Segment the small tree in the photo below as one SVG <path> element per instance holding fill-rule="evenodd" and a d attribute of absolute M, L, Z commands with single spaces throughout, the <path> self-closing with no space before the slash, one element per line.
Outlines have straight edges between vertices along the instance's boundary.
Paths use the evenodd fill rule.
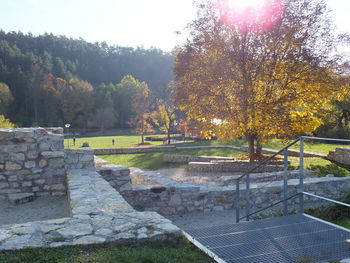
<path fill-rule="evenodd" d="M 0 116 L 0 128 L 14 128 L 15 126 L 10 120 L 5 118 L 5 116 L 1 115 Z"/>
<path fill-rule="evenodd" d="M 9 87 L 5 83 L 1 83 L 0 81 L 0 114 L 7 114 L 8 112 L 8 108 L 9 106 L 13 100 L 14 99 L 11 92 Z"/>
<path fill-rule="evenodd" d="M 157 103 L 156 111 L 153 112 L 151 116 L 155 124 L 162 130 L 167 133 L 167 141 L 169 145 L 170 143 L 170 135 L 176 119 L 176 108 L 171 102 L 163 100 L 164 99 L 159 99 L 158 98 Z"/>
<path fill-rule="evenodd" d="M 138 90 L 137 92 L 133 97 L 132 103 L 132 107 L 135 113 L 135 117 L 134 122 L 136 125 L 136 130 L 141 136 L 141 143 L 144 144 L 144 134 L 147 132 L 151 132 L 153 131 L 151 126 L 148 122 L 148 118 L 150 117 L 150 91 L 147 84 L 145 82 L 141 82 L 137 81 L 137 86 Z"/>

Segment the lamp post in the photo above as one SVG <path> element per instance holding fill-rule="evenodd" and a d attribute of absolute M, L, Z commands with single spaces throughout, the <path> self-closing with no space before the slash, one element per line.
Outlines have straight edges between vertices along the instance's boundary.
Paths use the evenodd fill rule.
<path fill-rule="evenodd" d="M 65 124 L 65 128 L 67 129 L 67 135 L 68 147 L 69 149 L 69 130 L 70 124 Z"/>

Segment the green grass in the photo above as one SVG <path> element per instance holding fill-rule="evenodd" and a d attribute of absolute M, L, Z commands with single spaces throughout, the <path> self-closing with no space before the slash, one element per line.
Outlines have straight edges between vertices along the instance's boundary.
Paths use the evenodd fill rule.
<path fill-rule="evenodd" d="M 143 169 L 155 170 L 163 168 L 167 168 L 186 167 L 186 164 L 179 164 L 163 163 L 163 154 L 176 154 L 195 155 L 214 156 L 237 157 L 245 156 L 246 154 L 242 152 L 229 149 L 200 149 L 198 150 L 178 151 L 156 152 L 149 153 L 129 154 L 125 154 L 107 155 L 99 156 L 110 163 L 115 164 L 132 167 L 137 167 Z"/>
<path fill-rule="evenodd" d="M 0 262 L 7 263 L 83 263 L 214 263 L 214 261 L 195 247 L 188 241 L 181 237 L 178 241 L 150 242 L 141 244 L 129 245 L 122 245 L 108 244 L 85 247 L 78 247 L 44 248 L 26 249 L 15 251 L 4 251 L 0 252 Z"/>
<path fill-rule="evenodd" d="M 139 143 L 141 143 L 141 136 L 139 135 L 118 135 L 114 136 L 108 136 L 86 137 L 76 137 L 75 147 L 73 144 L 73 140 L 72 138 L 68 139 L 65 139 L 65 147 L 73 148 L 77 148 L 81 147 L 84 142 L 88 142 L 90 146 L 90 148 L 102 148 L 125 147 L 133 147 L 138 146 Z M 146 142 L 151 144 L 152 145 L 163 145 L 163 141 L 153 141 L 151 142 Z M 164 135 L 151 135 L 153 136 L 160 137 L 164 137 Z M 112 144 L 112 139 L 116 140 L 115 141 L 115 145 Z"/>

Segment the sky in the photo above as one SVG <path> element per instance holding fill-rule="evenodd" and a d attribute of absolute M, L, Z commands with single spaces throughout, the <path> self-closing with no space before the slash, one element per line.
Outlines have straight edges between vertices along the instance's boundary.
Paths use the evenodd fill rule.
<path fill-rule="evenodd" d="M 193 20 L 196 16 L 196 11 L 192 5 L 192 0 L 0 0 L 0 29 L 7 31 L 20 31 L 24 33 L 32 32 L 35 36 L 46 32 L 74 38 L 82 38 L 90 42 L 99 42 L 106 41 L 109 45 L 130 46 L 134 47 L 141 46 L 146 48 L 155 47 L 168 51 L 172 50 L 175 45 L 183 43 L 187 37 L 185 33 L 178 35 L 175 31 L 183 31 L 189 21 Z M 341 32 L 350 31 L 350 27 L 348 23 L 350 8 L 350 0 L 325 0 L 332 10 L 331 14 L 336 25 Z"/>

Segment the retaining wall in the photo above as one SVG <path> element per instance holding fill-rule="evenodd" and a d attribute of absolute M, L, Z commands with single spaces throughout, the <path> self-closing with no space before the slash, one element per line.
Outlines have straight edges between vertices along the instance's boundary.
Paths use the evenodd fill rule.
<path fill-rule="evenodd" d="M 234 159 L 233 157 L 229 157 L 211 156 L 203 156 L 187 155 L 169 154 L 165 154 L 163 157 L 163 162 L 170 163 L 180 163 L 199 162 L 207 162 L 223 160 L 230 161 L 230 160 L 233 161 Z"/>
<path fill-rule="evenodd" d="M 327 157 L 329 159 L 336 162 L 341 164 L 350 165 L 350 148 L 344 147 L 339 147 L 341 148 L 336 148 L 335 151 L 330 151 Z"/>
<path fill-rule="evenodd" d="M 161 185 L 155 186 L 135 186 L 130 190 L 126 190 L 122 192 L 127 201 L 137 209 L 155 211 L 166 215 L 183 214 L 194 211 L 202 211 L 206 212 L 215 211 L 221 211 L 234 208 L 236 204 L 235 195 L 236 190 L 235 185 L 220 187 L 204 187 L 187 184 L 174 186 Z M 304 190 L 312 193 L 334 199 L 339 198 L 343 190 L 350 190 L 350 178 L 312 178 L 305 181 Z M 280 180 L 265 186 L 267 183 L 257 183 L 251 185 L 252 199 L 252 211 L 269 205 L 275 202 L 283 199 L 283 184 Z M 299 179 L 292 179 L 288 181 L 289 189 L 289 195 L 297 194 Z M 305 204 L 310 205 L 314 203 L 319 203 L 319 201 L 309 197 L 305 197 Z M 299 198 L 294 198 L 288 202 L 292 207 L 299 203 Z M 245 199 L 240 199 L 239 203 L 242 209 L 245 209 Z M 240 194 L 241 198 L 245 196 L 245 188 L 242 184 Z"/>
<path fill-rule="evenodd" d="M 190 162 L 187 169 L 191 172 L 229 172 L 247 172 L 255 167 L 259 164 L 256 162 L 251 162 L 242 160 L 243 161 L 225 161 L 219 162 L 221 161 L 213 162 Z M 275 162 L 272 164 L 264 165 L 255 169 L 254 172 L 260 173 L 265 172 L 281 171 L 284 169 L 283 165 L 283 161 L 281 162 Z"/>

